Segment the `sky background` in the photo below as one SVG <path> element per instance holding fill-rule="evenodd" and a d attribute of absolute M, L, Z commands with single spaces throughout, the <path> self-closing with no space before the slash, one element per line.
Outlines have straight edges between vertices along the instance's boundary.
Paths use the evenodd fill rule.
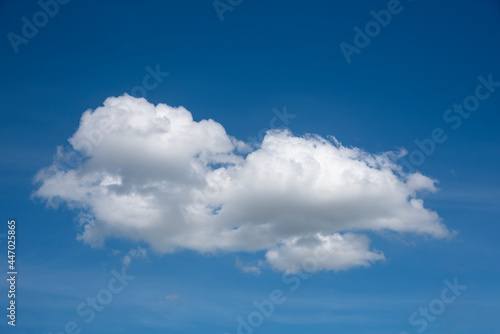
<path fill-rule="evenodd" d="M 491 0 L 469 1 L 403 1 L 403 10 L 348 63 L 339 48 L 341 41 L 353 44 L 354 28 L 373 20 L 369 12 L 387 8 L 387 1 L 245 1 L 224 14 L 222 22 L 211 1 L 70 1 L 15 53 L 6 35 L 11 32 L 20 34 L 24 16 L 30 19 L 41 9 L 36 1 L 0 1 L 1 62 L 0 117 L 1 180 L 0 199 L 1 233 L 7 233 L 7 219 L 17 219 L 18 327 L 10 328 L 2 314 L 1 333 L 60 333 L 68 321 L 75 321 L 83 333 L 237 333 L 237 316 L 245 317 L 254 310 L 253 301 L 268 298 L 271 291 L 281 289 L 287 299 L 254 333 L 418 333 L 407 317 L 440 296 L 445 280 L 457 280 L 468 288 L 425 329 L 425 333 L 500 334 L 499 237 L 500 179 L 499 88 L 455 131 L 443 119 L 444 111 L 474 92 L 480 75 L 500 81 L 500 2 Z M 269 126 L 275 108 L 297 116 L 286 125 L 296 136 L 311 133 L 334 136 L 345 145 L 358 147 L 372 153 L 416 148 L 415 139 L 429 138 L 433 129 L 441 127 L 449 137 L 417 170 L 439 182 L 440 191 L 425 196 L 425 206 L 439 213 L 447 227 L 460 233 L 449 241 L 408 235 L 369 234 L 374 247 L 383 250 L 387 261 L 335 273 L 321 271 L 304 280 L 295 292 L 282 281 L 282 274 L 265 267 L 259 276 L 238 269 L 237 260 L 256 265 L 263 252 L 208 255 L 190 251 L 164 255 L 148 252 L 147 259 L 134 259 L 126 271 L 136 278 L 88 325 L 74 312 L 78 305 L 108 285 L 113 269 L 120 270 L 122 257 L 138 244 L 114 238 L 97 250 L 77 240 L 75 213 L 64 206 L 56 210 L 31 197 L 36 188 L 32 179 L 40 169 L 50 165 L 58 145 L 67 145 L 85 109 L 100 107 L 107 97 L 123 95 L 142 85 L 148 66 L 170 73 L 156 88 L 146 92 L 148 102 L 187 107 L 196 121 L 211 118 L 222 124 L 228 133 L 245 142 Z M 2 238 L 0 246 L 6 273 L 6 238 Z M 1 292 L 2 305 L 7 305 L 6 293 Z M 3 292 L 8 288 L 4 280 L 0 286 Z"/>

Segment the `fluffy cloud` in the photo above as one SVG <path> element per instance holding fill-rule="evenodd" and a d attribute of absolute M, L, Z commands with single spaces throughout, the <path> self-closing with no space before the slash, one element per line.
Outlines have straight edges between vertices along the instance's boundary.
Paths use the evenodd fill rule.
<path fill-rule="evenodd" d="M 342 235 L 338 233 L 325 236 L 319 234 L 309 237 L 301 237 L 295 238 L 286 242 L 282 245 L 267 252 L 266 257 L 267 261 L 275 268 L 290 273 L 295 273 L 302 271 L 314 272 L 320 269 L 331 270 L 337 271 L 355 266 L 367 266 L 372 262 L 385 259 L 383 254 L 379 252 L 369 250 L 369 240 L 366 236 L 349 233 Z"/>
<path fill-rule="evenodd" d="M 443 239 L 451 234 L 436 213 L 425 208 L 419 194 L 423 191 L 435 191 L 435 181 L 418 173 L 405 174 L 395 162 L 397 158 L 395 153 L 370 154 L 360 149 L 344 147 L 332 137 L 326 139 L 315 135 L 298 137 L 285 130 L 269 131 L 258 148 L 252 148 L 228 135 L 222 125 L 212 120 L 194 121 L 190 112 L 182 107 L 175 108 L 162 104 L 155 106 L 144 100 L 125 95 L 106 99 L 102 107 L 84 112 L 78 129 L 70 139 L 71 149 L 58 148 L 53 165 L 40 171 L 35 178 L 39 185 L 34 195 L 53 205 L 64 203 L 78 211 L 82 230 L 78 238 L 92 245 L 101 245 L 108 236 L 148 242 L 154 250 L 165 253 L 188 249 L 204 252 L 229 251 L 267 251 L 266 259 L 275 270 L 294 272 L 311 256 L 316 257 L 315 270 L 341 270 L 356 266 L 364 266 L 385 258 L 381 252 L 369 249 L 369 240 L 362 231 L 392 231 L 427 235 Z M 329 255 L 316 258 L 322 252 Z"/>

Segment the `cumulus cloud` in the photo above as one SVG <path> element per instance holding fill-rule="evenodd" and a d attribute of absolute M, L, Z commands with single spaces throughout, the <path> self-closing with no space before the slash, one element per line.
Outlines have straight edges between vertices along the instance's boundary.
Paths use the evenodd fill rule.
<path fill-rule="evenodd" d="M 260 147 L 252 149 L 244 143 L 227 134 L 223 126 L 212 119 L 196 121 L 185 108 L 152 103 L 126 95 L 106 99 L 103 106 L 83 113 L 78 129 L 69 140 L 71 148 L 58 148 L 54 163 L 38 173 L 35 179 L 39 186 L 34 195 L 55 206 L 64 203 L 76 210 L 82 228 L 78 238 L 92 245 L 102 245 L 107 237 L 124 238 L 147 243 L 158 252 L 169 253 L 184 249 L 206 252 L 229 251 L 267 251 L 266 258 L 274 269 L 292 272 L 314 253 L 324 250 L 330 255 L 316 260 L 315 270 L 341 270 L 356 266 L 365 266 L 385 258 L 381 252 L 370 249 L 369 239 L 362 233 L 368 231 L 391 231 L 401 233 L 422 234 L 442 239 L 451 235 L 436 213 L 424 207 L 420 194 L 425 191 L 436 192 L 435 181 L 419 173 L 407 174 L 396 164 L 397 154 L 392 152 L 371 154 L 357 148 L 343 146 L 333 137 L 325 138 L 315 135 L 295 136 L 287 130 L 268 131 Z"/>
<path fill-rule="evenodd" d="M 366 236 L 349 233 L 342 234 L 334 233 L 335 234 L 325 236 L 320 234 L 310 237 L 298 237 L 287 241 L 282 245 L 268 251 L 266 255 L 267 261 L 276 269 L 289 273 L 296 273 L 302 271 L 314 272 L 320 269 L 331 270 L 337 271 L 350 268 L 354 266 L 367 266 L 372 262 L 385 259 L 384 255 L 380 252 L 369 250 L 369 240 Z"/>

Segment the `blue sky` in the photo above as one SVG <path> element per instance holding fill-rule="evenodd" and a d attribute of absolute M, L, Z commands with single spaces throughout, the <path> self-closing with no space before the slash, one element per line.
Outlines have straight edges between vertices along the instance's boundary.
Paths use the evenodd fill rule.
<path fill-rule="evenodd" d="M 42 10 L 37 1 L 1 1 L 1 52 L 0 147 L 2 151 L 0 209 L 4 225 L 0 233 L 7 233 L 7 219 L 17 220 L 18 308 L 17 329 L 7 325 L 3 314 L 0 330 L 7 333 L 61 333 L 72 321 L 82 333 L 199 333 L 238 333 L 238 316 L 246 320 L 256 309 L 253 301 L 263 302 L 278 288 L 286 299 L 251 332 L 258 333 L 402 333 L 498 333 L 499 287 L 499 152 L 500 91 L 480 90 L 492 93 L 456 128 L 457 122 L 444 119 L 448 109 L 475 95 L 480 77 L 500 82 L 500 42 L 495 33 L 500 27 L 500 3 L 496 1 L 402 1 L 390 22 L 347 62 L 339 45 L 343 42 L 355 45 L 355 27 L 363 28 L 374 19 L 370 12 L 388 9 L 388 1 L 309 2 L 289 1 L 235 1 L 220 17 L 211 1 L 84 2 L 74 0 L 62 5 L 26 42 L 13 47 L 8 33 L 22 35 L 23 17 L 32 22 L 35 14 Z M 441 129 L 446 141 L 435 144 L 434 152 L 415 168 L 424 175 L 438 181 L 438 192 L 421 194 L 426 209 L 435 211 L 449 230 L 458 232 L 453 238 L 437 238 L 424 234 L 376 230 L 362 232 L 370 239 L 370 248 L 383 251 L 385 260 L 339 271 L 321 270 L 302 278 L 293 273 L 283 280 L 283 272 L 264 262 L 267 249 L 223 249 L 210 254 L 191 247 L 171 253 L 158 251 L 148 241 L 112 235 L 98 248 L 76 239 L 81 231 L 76 218 L 86 210 L 63 205 L 50 209 L 42 199 L 31 196 L 40 188 L 33 180 L 38 171 L 52 164 L 58 145 L 69 147 L 68 139 L 78 130 L 83 111 L 100 107 L 108 97 L 139 93 L 152 68 L 164 73 L 152 89 L 144 90 L 149 103 L 185 107 L 197 122 L 208 118 L 220 123 L 228 134 L 248 143 L 271 127 L 289 129 L 295 135 L 335 136 L 346 148 L 357 147 L 371 154 L 406 149 L 410 154 L 420 149 L 414 141 L 428 141 L 435 129 Z M 122 270 L 125 255 L 132 260 L 125 271 L 134 277 L 89 324 L 75 311 L 81 303 L 99 294 Z M 412 324 L 408 317 L 441 298 L 441 291 L 456 279 L 466 287 L 453 303 L 441 304 L 446 308 L 425 326 Z M 274 118 L 285 109 L 292 116 L 287 124 Z M 248 267 L 258 268 L 259 275 L 245 272 Z M 2 292 L 2 305 L 8 305 L 6 293 Z M 6 239 L 1 239 L 1 247 L 6 250 Z M 8 289 L 5 281 L 0 284 L 2 291 Z M 358 202 L 361 212 L 366 203 Z"/>

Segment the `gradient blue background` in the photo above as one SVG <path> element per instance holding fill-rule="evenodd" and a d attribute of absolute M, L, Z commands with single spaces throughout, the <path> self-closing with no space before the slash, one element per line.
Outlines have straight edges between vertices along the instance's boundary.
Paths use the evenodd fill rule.
<path fill-rule="evenodd" d="M 211 1 L 72 1 L 60 7 L 59 13 L 15 54 L 6 36 L 10 32 L 20 33 L 23 15 L 30 18 L 40 9 L 36 1 L 0 1 L 0 113 L 0 233 L 6 233 L 8 218 L 18 219 L 18 327 L 11 329 L 2 310 L 1 333 L 59 333 L 67 321 L 73 320 L 81 324 L 82 333 L 236 333 L 236 318 L 254 311 L 253 300 L 266 298 L 273 289 L 283 289 L 288 300 L 254 333 L 382 333 L 417 332 L 408 322 L 408 316 L 439 296 L 445 279 L 456 278 L 469 288 L 426 329 L 425 333 L 500 333 L 500 289 L 499 244 L 500 90 L 490 97 L 455 131 L 441 119 L 445 110 L 474 92 L 479 74 L 500 80 L 500 2 L 492 0 L 466 1 L 402 1 L 404 10 L 348 64 L 340 51 L 339 42 L 353 43 L 353 26 L 362 26 L 372 19 L 369 11 L 387 8 L 387 1 L 244 1 L 220 21 Z M 141 84 L 147 67 L 157 65 L 170 76 L 146 96 L 150 102 L 185 106 L 197 120 L 212 118 L 221 123 L 228 133 L 244 141 L 270 125 L 273 107 L 297 115 L 288 125 L 294 134 L 314 133 L 334 136 L 345 145 L 360 147 L 372 153 L 403 148 L 415 150 L 414 140 L 429 137 L 432 130 L 441 126 L 449 137 L 418 169 L 424 174 L 439 180 L 440 191 L 425 198 L 426 206 L 438 212 L 448 227 L 460 232 L 453 240 L 444 241 L 404 235 L 400 238 L 371 235 L 373 247 L 383 250 L 388 262 L 337 273 L 316 273 L 292 293 L 279 274 L 268 269 L 258 276 L 247 275 L 235 267 L 235 254 L 204 255 L 188 252 L 162 256 L 149 254 L 149 261 L 134 261 L 128 271 L 137 278 L 89 325 L 74 313 L 77 305 L 107 286 L 112 268 L 120 268 L 120 256 L 111 256 L 111 249 L 127 250 L 136 245 L 120 240 L 110 240 L 103 249 L 93 249 L 76 240 L 74 213 L 64 208 L 52 210 L 32 198 L 34 173 L 51 163 L 57 145 L 66 145 L 85 109 L 99 107 L 106 97 L 120 95 Z M 6 272 L 6 239 L 1 239 L 1 272 Z M 238 254 L 243 261 L 255 262 L 263 254 Z M 180 299 L 164 304 L 158 303 L 165 295 L 177 294 Z M 7 304 L 6 293 L 0 292 L 2 306 Z M 2 280 L 0 291 L 6 291 L 6 281 Z"/>

